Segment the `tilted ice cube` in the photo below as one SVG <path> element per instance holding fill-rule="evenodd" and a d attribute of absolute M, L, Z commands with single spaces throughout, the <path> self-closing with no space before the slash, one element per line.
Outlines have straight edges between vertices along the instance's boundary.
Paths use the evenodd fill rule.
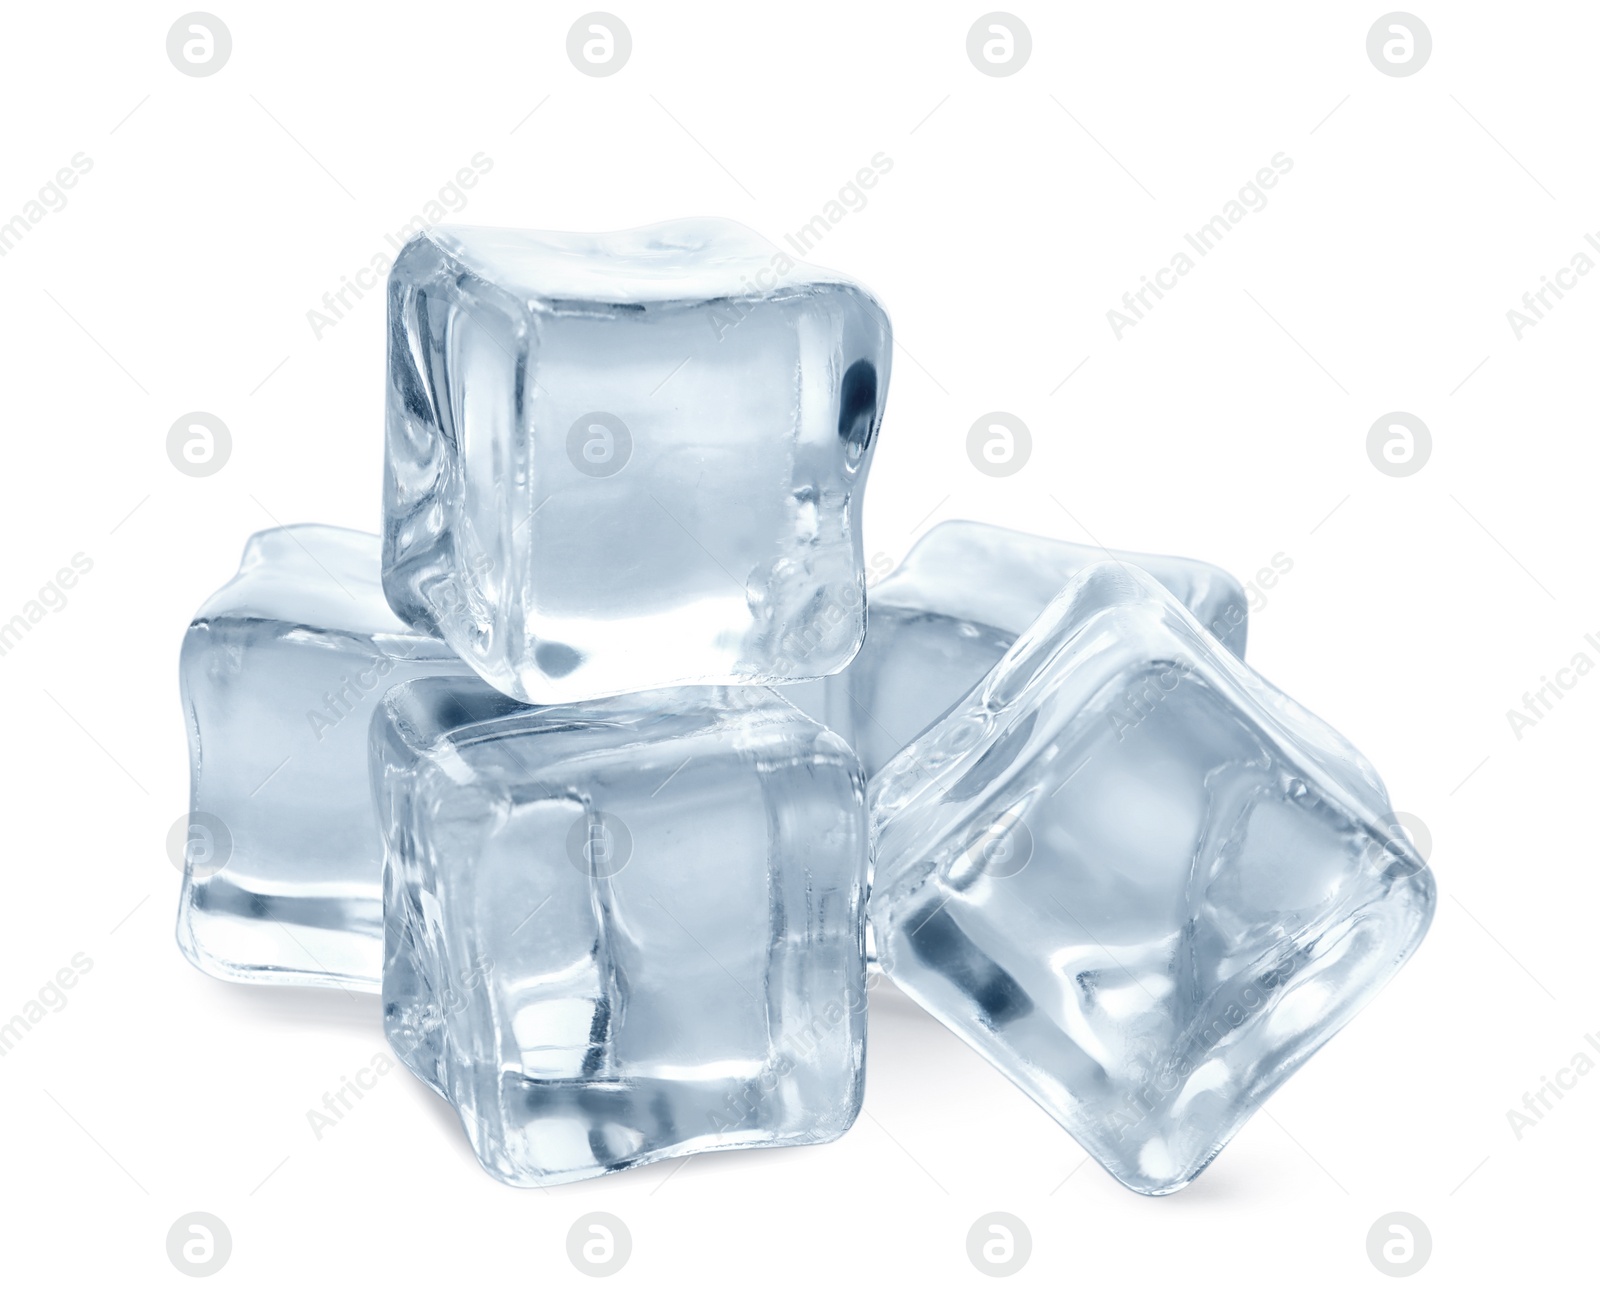
<path fill-rule="evenodd" d="M 379 537 L 322 525 L 299 525 L 258 533 L 247 542 L 238 574 L 206 602 L 187 631 L 181 653 L 181 681 L 191 753 L 191 807 L 177 935 L 186 957 L 206 972 L 226 979 L 332 985 L 378 991 L 382 958 L 382 841 L 370 794 L 366 735 L 373 709 L 391 684 L 411 677 L 470 673 L 442 642 L 409 630 L 394 617 L 381 594 Z"/>
<path fill-rule="evenodd" d="M 419 681 L 394 689 L 372 723 L 373 781 L 386 831 L 384 1014 L 391 1047 L 416 1074 L 454 1104 L 477 1156 L 491 1175 L 520 1186 L 564 1182 L 696 1151 L 821 1143 L 844 1133 L 860 1109 L 864 1050 L 865 780 L 846 744 L 764 688 L 688 688 L 538 709 L 523 707 L 476 679 Z"/>
<path fill-rule="evenodd" d="M 870 789 L 876 863 L 870 915 L 884 969 L 893 980 L 1033 1097 L 1121 1182 L 1142 1194 L 1170 1193 L 1195 1177 L 1266 1098 L 1379 990 L 1422 940 L 1435 906 L 1434 882 L 1410 843 L 1390 822 L 1385 793 L 1329 730 L 1231 655 L 1149 575 L 1132 567 L 1101 563 L 1076 577 L 977 689 L 873 778 Z"/>
<path fill-rule="evenodd" d="M 889 321 L 873 296 L 841 276 L 795 261 L 748 230 L 729 222 L 701 219 L 612 234 L 569 234 L 435 227 L 406 244 L 390 275 L 384 586 L 403 620 L 444 637 L 485 679 L 512 696 L 539 703 L 572 701 L 676 684 L 795 681 L 844 667 L 858 646 L 866 618 L 859 509 L 889 381 Z"/>
<path fill-rule="evenodd" d="M 1211 564 L 1186 558 L 1113 552 L 971 521 L 946 521 L 930 529 L 892 573 L 869 590 L 869 631 L 861 650 L 847 670 L 808 687 L 794 700 L 853 742 L 870 776 L 975 686 L 1072 578 L 1089 565 L 1112 558 L 1145 569 L 1191 610 L 1235 654 L 1243 658 L 1247 625 L 1246 592 L 1235 578 Z M 816 713 L 814 697 L 820 685 L 824 695 L 824 711 Z"/>

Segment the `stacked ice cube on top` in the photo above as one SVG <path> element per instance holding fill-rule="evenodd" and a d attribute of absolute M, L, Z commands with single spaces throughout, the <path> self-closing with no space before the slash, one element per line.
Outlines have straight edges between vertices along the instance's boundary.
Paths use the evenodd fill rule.
<path fill-rule="evenodd" d="M 845 666 L 860 644 L 866 617 L 859 506 L 887 390 L 891 347 L 888 320 L 873 296 L 844 278 L 793 260 L 738 224 L 703 219 L 608 235 L 541 234 L 488 229 L 434 228 L 407 245 L 391 273 L 383 582 L 392 607 L 412 627 L 439 635 L 493 685 L 524 702 L 553 703 L 690 683 L 776 683 L 823 676 Z"/>
<path fill-rule="evenodd" d="M 447 685 L 395 694 L 374 726 L 374 788 L 389 837 L 384 995 L 391 1040 L 414 1069 L 456 1104 L 480 1161 L 508 1183 L 558 1182 L 697 1150 L 823 1142 L 854 1120 L 862 1088 L 866 840 L 863 771 L 850 747 L 770 692 L 683 687 L 816 679 L 847 664 L 866 629 L 859 505 L 882 413 L 891 351 L 887 317 L 870 295 L 845 279 L 795 262 L 738 226 L 707 220 L 600 237 L 436 229 L 410 243 L 391 273 L 383 582 L 392 607 L 415 628 L 436 633 L 505 696 L 554 707 L 468 721 L 461 714 L 487 701 Z M 478 974 L 453 1018 L 442 1007 L 463 971 Z"/>

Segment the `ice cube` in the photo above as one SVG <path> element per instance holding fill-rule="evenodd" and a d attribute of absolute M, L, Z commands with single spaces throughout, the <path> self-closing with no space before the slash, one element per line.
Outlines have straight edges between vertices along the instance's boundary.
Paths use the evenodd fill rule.
<path fill-rule="evenodd" d="M 566 702 L 677 684 L 774 683 L 823 676 L 846 665 L 864 633 L 865 599 L 859 509 L 888 387 L 890 323 L 874 297 L 843 277 L 797 261 L 738 224 L 699 219 L 610 234 L 568 234 L 437 226 L 407 243 L 390 274 L 384 584 L 391 604 L 405 622 L 442 636 L 493 686 L 532 703 Z"/>
<path fill-rule="evenodd" d="M 1107 558 L 1144 568 L 1184 604 L 1234 653 L 1243 658 L 1247 625 L 1246 592 L 1235 578 L 1211 564 L 1186 558 L 1108 551 L 972 521 L 952 520 L 935 526 L 916 543 L 893 573 L 869 589 L 869 633 L 849 668 L 820 682 L 796 686 L 785 696 L 852 742 L 870 776 L 977 684 L 1077 572 Z"/>
<path fill-rule="evenodd" d="M 1115 1177 L 1138 1193 L 1166 1194 L 1193 1180 L 1263 1101 L 1379 990 L 1422 940 L 1435 904 L 1434 882 L 1410 842 L 1389 823 L 1388 797 L 1365 765 L 1345 756 L 1346 743 L 1235 658 L 1146 572 L 1105 562 L 1076 577 L 972 694 L 888 764 L 869 786 L 876 858 L 870 918 L 887 975 L 1024 1089 Z"/>
<path fill-rule="evenodd" d="M 823 1143 L 844 1133 L 860 1109 L 864 1051 L 865 779 L 846 744 L 764 688 L 688 688 L 537 709 L 524 707 L 475 679 L 417 681 L 393 689 L 372 723 L 373 782 L 386 832 L 384 1015 L 393 1050 L 421 1078 L 455 1105 L 477 1157 L 493 1176 L 523 1187 L 564 1182 L 703 1150 Z"/>
<path fill-rule="evenodd" d="M 442 642 L 408 629 L 393 616 L 381 592 L 379 537 L 323 525 L 299 525 L 259 532 L 248 541 L 237 575 L 206 602 L 187 630 L 181 653 L 181 682 L 191 754 L 191 813 L 177 932 L 180 948 L 195 965 L 218 978 L 380 989 L 382 956 L 382 842 L 368 787 L 367 731 L 372 711 L 390 684 L 412 677 L 470 673 Z"/>

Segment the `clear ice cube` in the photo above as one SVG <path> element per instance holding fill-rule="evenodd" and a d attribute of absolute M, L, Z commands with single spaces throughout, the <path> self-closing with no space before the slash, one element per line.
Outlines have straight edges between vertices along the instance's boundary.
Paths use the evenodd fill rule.
<path fill-rule="evenodd" d="M 407 678 L 470 673 L 442 642 L 405 628 L 389 610 L 380 585 L 380 538 L 323 525 L 299 525 L 257 533 L 246 544 L 238 574 L 206 602 L 187 630 L 181 652 L 181 683 L 191 754 L 191 813 L 176 937 L 185 955 L 202 970 L 224 979 L 341 986 L 377 992 L 382 968 L 382 840 L 368 787 L 367 730 L 373 710 L 390 684 Z"/>
<path fill-rule="evenodd" d="M 748 230 L 726 221 L 697 219 L 608 234 L 568 234 L 437 226 L 407 243 L 390 274 L 384 580 L 390 603 L 404 621 L 442 637 L 492 685 L 530 703 L 567 702 L 678 684 L 777 683 L 827 675 L 848 663 L 864 633 L 865 597 L 859 509 L 888 385 L 891 343 L 888 319 L 872 295 L 843 277 L 797 261 Z"/>
<path fill-rule="evenodd" d="M 1435 884 L 1410 842 L 1391 822 L 1383 786 L 1340 738 L 1235 658 L 1147 573 L 1106 562 L 1077 576 L 973 693 L 887 765 L 870 785 L 875 867 L 870 916 L 883 966 L 892 980 L 1024 1089 L 1118 1180 L 1139 1193 L 1166 1194 L 1193 1180 L 1263 1101 L 1384 985 L 1422 940 L 1435 906 Z"/>
<path fill-rule="evenodd" d="M 959 519 L 934 526 L 911 550 L 893 573 L 869 589 L 869 633 L 850 667 L 822 682 L 794 687 L 793 701 L 853 742 L 870 777 L 976 685 L 1073 577 L 1088 566 L 1111 558 L 1146 570 L 1190 610 L 1235 655 L 1244 658 L 1248 603 L 1241 583 L 1215 565 L 1186 558 L 1110 551 Z"/>
<path fill-rule="evenodd" d="M 864 1056 L 865 778 L 845 743 L 764 688 L 690 688 L 537 709 L 525 707 L 476 680 L 421 680 L 393 689 L 372 723 L 373 784 L 386 834 L 384 1012 L 388 1038 L 402 1062 L 455 1106 L 479 1161 L 495 1177 L 523 1187 L 565 1182 L 697 1151 L 823 1143 L 844 1133 L 860 1109 Z"/>

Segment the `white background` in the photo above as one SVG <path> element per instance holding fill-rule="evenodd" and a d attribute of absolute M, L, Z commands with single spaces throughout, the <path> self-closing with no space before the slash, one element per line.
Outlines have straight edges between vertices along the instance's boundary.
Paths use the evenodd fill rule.
<path fill-rule="evenodd" d="M 0 260 L 7 479 L 0 620 L 16 612 L 78 551 L 94 568 L 0 664 L 7 727 L 7 895 L 0 951 L 0 1019 L 82 952 L 94 967 L 1 1063 L 6 1283 L 35 1286 L 89 1269 L 125 1285 L 186 1285 L 164 1253 L 172 1221 L 200 1209 L 226 1221 L 235 1249 L 215 1285 L 589 1284 L 566 1259 L 566 1230 L 588 1210 L 620 1216 L 635 1246 L 618 1284 L 691 1276 L 707 1285 L 982 1284 L 964 1246 L 978 1215 L 1008 1210 L 1030 1226 L 1034 1252 L 1017 1285 L 1382 1285 L 1364 1249 L 1374 1219 L 1400 1209 L 1424 1219 L 1435 1246 L 1418 1286 L 1589 1279 L 1599 1071 L 1517 1140 L 1505 1115 L 1600 1030 L 1593 812 L 1598 672 L 1518 740 L 1505 714 L 1600 631 L 1594 560 L 1596 274 L 1518 339 L 1505 315 L 1600 230 L 1594 61 L 1600 12 L 1581 4 L 1422 7 L 1434 52 L 1415 76 L 1380 75 L 1365 52 L 1381 4 L 1021 5 L 1034 52 L 1014 76 L 980 76 L 965 48 L 982 3 L 614 4 L 632 32 L 633 56 L 617 76 L 580 76 L 565 51 L 580 5 L 216 3 L 234 50 L 215 76 L 180 76 L 164 51 L 178 5 L 12 6 L 2 42 L 0 220 L 11 218 L 80 151 L 93 169 Z M 384 1048 L 376 1000 L 222 985 L 190 968 L 171 938 L 179 882 L 164 843 L 188 796 L 176 653 L 188 616 L 231 572 L 247 534 L 280 521 L 378 526 L 384 305 L 371 295 L 316 339 L 306 316 L 480 151 L 494 163 L 456 220 L 555 229 L 609 229 L 686 215 L 727 215 L 778 239 L 807 222 L 879 151 L 894 167 L 810 256 L 866 281 L 890 308 L 899 344 L 866 516 L 868 550 L 898 558 L 929 523 L 968 515 L 1073 540 L 1206 557 L 1247 580 L 1280 551 L 1294 562 L 1250 624 L 1251 662 L 1357 742 L 1431 834 L 1441 898 L 1433 933 L 1392 986 L 1282 1090 L 1191 1189 L 1160 1201 L 1124 1192 L 1005 1080 L 901 998 L 874 998 L 866 1112 L 845 1139 L 824 1148 L 705 1157 L 542 1193 L 509 1190 L 480 1173 L 447 1106 L 398 1069 L 318 1142 L 306 1113 Z M 1210 256 L 1119 340 L 1105 314 L 1280 151 L 1294 168 Z M 1025 470 L 992 480 L 967 460 L 967 428 L 993 409 L 1022 417 L 1035 443 Z M 165 456 L 168 427 L 194 409 L 223 418 L 234 452 L 217 475 L 187 478 Z M 1368 427 L 1394 409 L 1426 421 L 1434 452 L 1420 473 L 1390 479 L 1367 460 Z"/>

